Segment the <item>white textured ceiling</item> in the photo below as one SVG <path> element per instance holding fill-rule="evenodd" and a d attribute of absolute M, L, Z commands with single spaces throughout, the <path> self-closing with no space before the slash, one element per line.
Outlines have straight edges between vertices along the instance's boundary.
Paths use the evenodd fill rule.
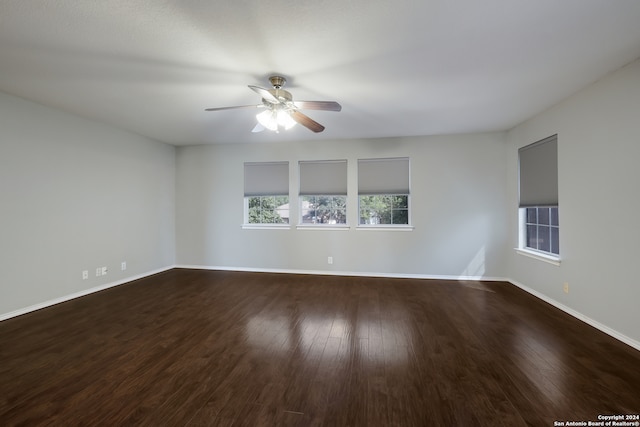
<path fill-rule="evenodd" d="M 0 0 L 0 90 L 176 145 L 289 140 L 315 140 L 478 132 L 509 129 L 608 73 L 640 57 L 640 1 L 636 0 L 255 0 L 214 1 L 180 0 Z M 205 108 L 259 103 L 259 98 L 247 85 L 269 86 L 267 77 L 274 72 L 288 77 L 287 88 L 297 100 L 336 100 L 344 106 L 342 112 L 307 111 L 308 115 L 327 127 L 323 133 L 315 134 L 299 125 L 287 132 L 252 134 L 256 110 L 205 112 Z"/>

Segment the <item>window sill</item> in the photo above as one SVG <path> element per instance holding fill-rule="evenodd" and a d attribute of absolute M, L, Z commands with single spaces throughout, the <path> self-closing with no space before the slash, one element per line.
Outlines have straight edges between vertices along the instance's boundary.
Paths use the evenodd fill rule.
<path fill-rule="evenodd" d="M 350 226 L 346 224 L 332 224 L 328 225 L 318 224 L 301 224 L 296 226 L 296 229 L 303 230 L 319 230 L 342 231 L 348 231 L 350 228 Z"/>
<path fill-rule="evenodd" d="M 514 248 L 518 254 L 525 256 L 545 262 L 556 266 L 560 266 L 561 262 L 560 258 L 555 256 L 549 255 L 539 252 L 522 248 Z"/>
<path fill-rule="evenodd" d="M 242 224 L 241 227 L 243 229 L 290 229 L 292 225 L 288 224 Z"/>
<path fill-rule="evenodd" d="M 356 227 L 356 230 L 361 231 L 413 231 L 415 226 L 407 225 L 360 225 Z"/>

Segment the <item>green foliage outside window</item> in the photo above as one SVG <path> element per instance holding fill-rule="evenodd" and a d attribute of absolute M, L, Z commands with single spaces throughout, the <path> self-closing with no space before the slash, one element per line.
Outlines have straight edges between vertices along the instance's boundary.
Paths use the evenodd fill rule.
<path fill-rule="evenodd" d="M 394 224 L 409 225 L 408 208 L 408 195 L 368 195 L 359 197 L 359 210 L 360 224 L 364 225 L 375 224 Z"/>
<path fill-rule="evenodd" d="M 302 196 L 302 223 L 321 224 L 346 224 L 346 196 Z"/>
<path fill-rule="evenodd" d="M 257 196 L 253 197 L 248 197 L 248 224 L 270 224 L 289 223 L 289 200 L 288 196 Z"/>

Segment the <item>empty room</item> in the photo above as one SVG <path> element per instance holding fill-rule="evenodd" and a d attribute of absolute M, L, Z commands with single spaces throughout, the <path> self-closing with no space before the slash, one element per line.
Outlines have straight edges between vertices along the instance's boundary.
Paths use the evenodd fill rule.
<path fill-rule="evenodd" d="M 640 235 L 640 2 L 633 0 L 553 0 L 247 1 L 0 0 L 0 425 L 7 426 L 477 426 L 640 426 L 640 282 L 637 277 Z"/>

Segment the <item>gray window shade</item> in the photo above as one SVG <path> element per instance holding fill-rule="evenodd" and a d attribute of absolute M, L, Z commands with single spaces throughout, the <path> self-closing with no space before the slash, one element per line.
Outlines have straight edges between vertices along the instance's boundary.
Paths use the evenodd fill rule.
<path fill-rule="evenodd" d="M 244 193 L 245 197 L 269 195 L 289 195 L 289 166 L 288 162 L 263 162 L 259 163 L 244 163 Z"/>
<path fill-rule="evenodd" d="M 410 190 L 410 179 L 409 158 L 388 158 L 384 159 L 358 159 L 358 195 L 384 194 L 409 194 Z"/>
<path fill-rule="evenodd" d="M 558 172 L 557 149 L 557 135 L 550 137 L 519 149 L 519 177 L 520 207 L 543 206 L 558 206 Z"/>
<path fill-rule="evenodd" d="M 333 160 L 331 161 L 299 161 L 300 175 L 300 195 L 347 195 L 347 160 Z"/>

